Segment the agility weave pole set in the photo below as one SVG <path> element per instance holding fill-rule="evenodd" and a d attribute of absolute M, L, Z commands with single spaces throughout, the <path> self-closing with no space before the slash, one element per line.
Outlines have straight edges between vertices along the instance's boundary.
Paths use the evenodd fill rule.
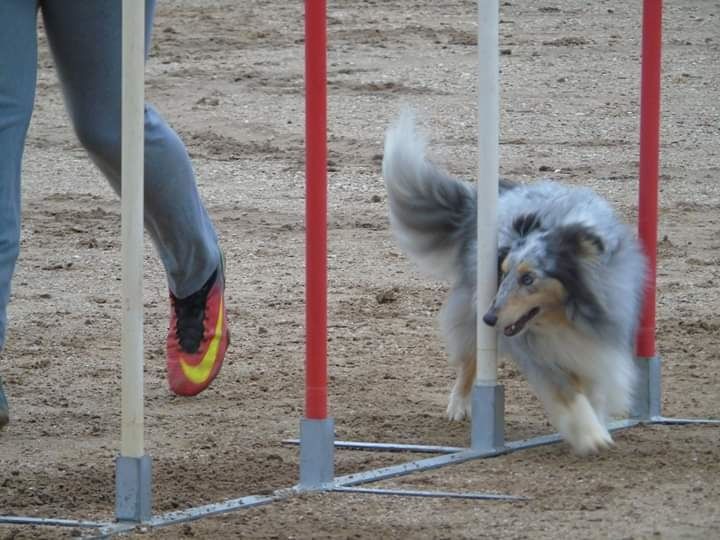
<path fill-rule="evenodd" d="M 632 427 L 641 424 L 679 425 L 686 424 L 707 424 L 720 425 L 720 420 L 697 418 L 671 418 L 663 416 L 661 410 L 661 361 L 656 350 L 656 290 L 661 90 L 662 0 L 643 0 L 641 71 L 639 184 L 638 199 L 638 235 L 648 261 L 648 279 L 637 339 L 636 353 L 637 385 L 629 419 L 612 422 L 608 427 L 610 431 Z M 498 3 L 494 1 L 478 1 L 478 79 L 478 201 L 478 256 L 477 266 L 478 276 L 478 313 L 484 312 L 494 296 L 498 268 L 488 262 L 497 260 L 497 210 L 499 166 L 498 31 Z M 478 317 L 477 340 L 477 375 L 472 394 L 471 450 L 496 455 L 560 441 L 560 436 L 546 436 L 507 443 L 504 438 L 504 392 L 496 377 L 497 366 L 495 330 L 487 326 Z M 382 443 L 358 441 L 336 441 L 336 446 L 344 449 L 418 452 L 454 454 L 463 449 L 435 445 Z"/>
<path fill-rule="evenodd" d="M 493 500 L 517 500 L 523 497 L 482 493 L 456 493 L 355 487 L 363 484 L 561 441 L 560 435 L 552 434 L 514 442 L 504 441 L 504 389 L 497 381 L 496 331 L 478 321 L 478 371 L 472 397 L 471 447 L 467 448 L 393 443 L 334 441 L 334 420 L 328 416 L 327 389 L 327 143 L 326 0 L 305 0 L 306 154 L 306 384 L 304 416 L 300 424 L 300 439 L 286 442 L 300 445 L 299 484 L 265 496 L 250 496 L 154 516 L 151 510 L 151 461 L 144 448 L 142 304 L 144 96 L 144 2 L 123 0 L 122 243 L 123 277 L 121 443 L 116 465 L 116 523 L 107 522 L 0 515 L 0 524 L 63 526 L 92 529 L 99 537 L 130 531 L 138 526 L 159 527 L 268 503 L 308 491 L 350 492 L 392 496 L 455 497 Z M 630 419 L 613 422 L 610 431 L 645 424 L 720 423 L 716 420 L 664 418 L 661 413 L 661 364 L 655 348 L 655 290 L 659 149 L 662 0 L 643 0 L 640 144 L 639 234 L 649 261 L 650 277 L 637 344 L 637 361 L 640 383 Z M 478 197 L 484 204 L 478 211 L 478 301 L 481 312 L 490 303 L 495 293 L 497 246 L 496 235 L 499 161 L 499 0 L 478 1 L 478 125 Z M 434 457 L 340 477 L 334 477 L 334 448 L 440 454 Z"/>
<path fill-rule="evenodd" d="M 629 419 L 613 422 L 608 426 L 610 431 L 632 427 L 641 424 L 720 424 L 720 420 L 663 417 L 661 410 L 661 362 L 656 350 L 656 279 L 657 253 L 661 88 L 662 0 L 643 0 L 639 177 L 638 234 L 648 261 L 648 282 L 637 339 L 636 358 L 638 381 Z M 496 236 L 499 166 L 499 40 L 498 23 L 499 7 L 497 1 L 478 1 L 478 201 L 477 230 L 478 313 L 484 312 L 494 297 L 497 280 L 497 240 Z M 440 453 L 455 455 L 468 451 L 492 456 L 560 441 L 557 435 L 543 436 L 522 441 L 506 442 L 504 436 L 504 387 L 497 382 L 497 342 L 495 329 L 487 326 L 478 317 L 477 336 L 477 374 L 472 393 L 472 408 L 470 449 L 433 445 L 367 442 L 363 441 L 335 441 L 335 446 L 343 449 Z M 307 445 L 301 436 L 300 440 L 290 440 L 285 443 Z M 308 362 L 321 362 L 319 358 L 309 358 Z"/>

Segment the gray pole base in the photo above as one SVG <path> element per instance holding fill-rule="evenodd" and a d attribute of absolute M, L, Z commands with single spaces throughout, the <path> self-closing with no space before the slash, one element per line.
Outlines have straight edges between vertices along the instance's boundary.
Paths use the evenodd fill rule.
<path fill-rule="evenodd" d="M 333 482 L 334 476 L 334 422 L 332 418 L 318 420 L 302 418 L 300 428 L 300 480 L 299 487 L 303 489 L 315 490 L 324 489 Z"/>
<path fill-rule="evenodd" d="M 120 456 L 116 457 L 116 519 L 120 521 L 141 522 L 148 521 L 151 517 L 151 458 L 146 455 L 139 458 Z"/>
<path fill-rule="evenodd" d="M 472 391 L 471 447 L 473 450 L 488 451 L 501 449 L 505 447 L 504 432 L 504 389 L 502 385 L 498 384 L 487 385 L 483 384 L 475 384 Z"/>
<path fill-rule="evenodd" d="M 646 358 L 644 357 L 636 357 L 635 362 L 637 376 L 637 380 L 634 399 L 630 413 L 631 418 L 643 420 L 650 420 L 656 418 L 661 417 L 661 361 L 659 357 Z"/>

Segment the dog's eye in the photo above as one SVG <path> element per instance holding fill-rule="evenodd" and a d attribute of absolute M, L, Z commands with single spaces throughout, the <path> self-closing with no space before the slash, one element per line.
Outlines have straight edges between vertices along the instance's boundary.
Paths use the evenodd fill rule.
<path fill-rule="evenodd" d="M 534 280 L 534 276 L 530 273 L 526 273 L 521 276 L 519 280 L 521 284 L 525 286 L 529 286 L 533 284 Z"/>

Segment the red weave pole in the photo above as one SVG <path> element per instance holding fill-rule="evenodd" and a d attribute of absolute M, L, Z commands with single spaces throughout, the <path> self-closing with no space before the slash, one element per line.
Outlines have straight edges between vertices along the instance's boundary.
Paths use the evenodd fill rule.
<path fill-rule="evenodd" d="M 305 0 L 305 53 L 306 145 L 306 372 L 305 417 L 309 419 L 325 419 L 327 415 L 327 168 L 327 143 L 326 139 L 327 117 L 326 54 L 326 0 Z"/>
<path fill-rule="evenodd" d="M 648 260 L 648 279 L 645 299 L 637 341 L 637 356 L 647 358 L 654 357 L 656 352 L 655 334 L 656 330 L 656 280 L 658 217 L 658 185 L 659 163 L 660 112 L 662 24 L 662 0 L 643 0 L 641 91 L 640 136 L 639 200 L 638 234 Z"/>

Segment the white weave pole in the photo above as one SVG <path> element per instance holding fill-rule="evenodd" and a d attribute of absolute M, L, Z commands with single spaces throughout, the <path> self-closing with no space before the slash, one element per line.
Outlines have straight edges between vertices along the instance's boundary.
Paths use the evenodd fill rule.
<path fill-rule="evenodd" d="M 144 123 L 144 46 L 145 2 L 137 0 L 123 0 L 122 11 L 122 152 L 121 171 L 122 193 L 121 211 L 122 227 L 122 335 L 121 456 L 139 458 L 144 455 L 143 408 L 143 249 Z"/>
<path fill-rule="evenodd" d="M 495 328 L 487 326 L 482 320 L 482 316 L 490 306 L 497 289 L 497 212 L 499 169 L 499 9 L 498 0 L 478 0 L 478 157 L 479 163 L 477 189 L 478 193 L 477 224 L 477 368 L 476 383 L 490 385 L 497 382 L 497 340 Z"/>

